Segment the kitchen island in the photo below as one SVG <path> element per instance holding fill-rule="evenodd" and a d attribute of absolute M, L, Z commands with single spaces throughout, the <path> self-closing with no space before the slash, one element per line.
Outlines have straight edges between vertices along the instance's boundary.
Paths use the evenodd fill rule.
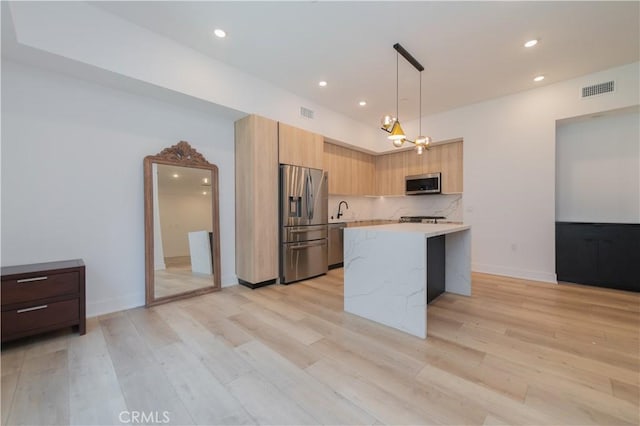
<path fill-rule="evenodd" d="M 344 230 L 344 310 L 348 312 L 386 325 L 424 339 L 427 335 L 427 300 L 429 271 L 427 265 L 434 263 L 429 261 L 428 243 L 430 238 L 444 238 L 443 253 L 432 252 L 433 257 L 444 255 L 442 277 L 444 281 L 444 291 L 469 296 L 471 295 L 471 243 L 470 226 L 455 224 L 399 223 L 395 224 L 349 228 Z"/>

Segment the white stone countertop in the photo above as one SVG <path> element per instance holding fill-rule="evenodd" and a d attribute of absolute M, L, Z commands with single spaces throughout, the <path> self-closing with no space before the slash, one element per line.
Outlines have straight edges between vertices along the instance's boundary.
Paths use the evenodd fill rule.
<path fill-rule="evenodd" d="M 472 228 L 468 225 L 454 224 L 435 224 L 413 223 L 398 223 L 396 224 L 377 225 L 348 228 L 345 229 L 346 232 L 381 231 L 387 232 L 416 233 L 423 234 L 427 237 L 432 237 L 466 230 Z"/>

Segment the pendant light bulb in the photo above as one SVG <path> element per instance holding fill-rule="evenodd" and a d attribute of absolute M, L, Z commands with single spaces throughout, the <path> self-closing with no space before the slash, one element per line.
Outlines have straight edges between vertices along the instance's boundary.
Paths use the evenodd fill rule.
<path fill-rule="evenodd" d="M 419 144 L 416 145 L 416 150 L 418 155 L 422 155 L 424 151 L 424 146 Z"/>
<path fill-rule="evenodd" d="M 418 146 L 428 147 L 431 141 L 431 138 L 427 136 L 419 136 L 417 139 L 416 137 L 415 144 Z"/>
<path fill-rule="evenodd" d="M 396 120 L 396 118 L 391 115 L 387 114 L 388 115 L 383 116 L 381 120 L 381 127 L 386 130 L 387 130 L 392 127 Z"/>
<path fill-rule="evenodd" d="M 401 138 L 403 139 L 398 139 L 392 140 L 392 143 L 394 147 L 398 148 L 402 146 L 406 140 L 407 139 Z"/>

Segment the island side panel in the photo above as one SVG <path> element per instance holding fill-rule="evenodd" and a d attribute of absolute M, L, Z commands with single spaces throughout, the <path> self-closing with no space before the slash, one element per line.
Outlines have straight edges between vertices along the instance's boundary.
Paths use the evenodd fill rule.
<path fill-rule="evenodd" d="M 425 234 L 414 233 L 379 231 L 357 228 L 346 228 L 344 234 L 344 307 L 345 311 L 400 330 L 421 338 L 426 338 L 426 259 L 427 253 Z"/>
<path fill-rule="evenodd" d="M 469 229 L 446 234 L 445 255 L 445 291 L 448 292 L 467 296 L 471 296 L 471 231 Z"/>

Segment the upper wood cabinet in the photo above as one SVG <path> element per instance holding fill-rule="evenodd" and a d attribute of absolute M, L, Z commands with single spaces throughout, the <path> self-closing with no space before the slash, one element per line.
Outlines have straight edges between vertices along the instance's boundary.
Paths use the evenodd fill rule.
<path fill-rule="evenodd" d="M 407 174 L 408 168 L 408 162 L 409 158 L 406 151 L 399 152 L 377 156 L 375 160 L 376 182 L 376 195 L 404 195 L 404 179 Z M 413 151 L 409 152 L 414 155 Z"/>
<path fill-rule="evenodd" d="M 277 122 L 256 115 L 252 115 L 235 122 L 235 180 L 236 274 L 240 283 L 251 287 L 273 282 L 279 277 L 278 212 L 279 207 L 278 198 L 278 127 Z"/>
<path fill-rule="evenodd" d="M 440 151 L 440 161 L 442 176 L 442 193 L 463 193 L 463 141 L 457 142 L 439 145 Z"/>
<path fill-rule="evenodd" d="M 433 146 L 421 155 L 417 155 L 414 150 L 410 150 L 380 155 L 375 158 L 376 188 L 376 195 L 404 195 L 404 176 L 442 172 L 442 193 L 449 194 L 463 193 L 463 180 L 462 176 L 463 166 L 463 141 L 449 143 Z"/>
<path fill-rule="evenodd" d="M 308 167 L 319 169 L 323 169 L 323 164 L 324 140 L 322 135 L 317 134 L 310 132 L 282 123 L 278 123 L 279 159 L 279 163 Z"/>
<path fill-rule="evenodd" d="M 328 173 L 329 189 L 329 194 L 344 195 L 371 195 L 375 194 L 375 161 L 372 155 L 333 144 L 329 143 L 324 143 L 324 157 L 323 161 L 324 169 Z"/>

